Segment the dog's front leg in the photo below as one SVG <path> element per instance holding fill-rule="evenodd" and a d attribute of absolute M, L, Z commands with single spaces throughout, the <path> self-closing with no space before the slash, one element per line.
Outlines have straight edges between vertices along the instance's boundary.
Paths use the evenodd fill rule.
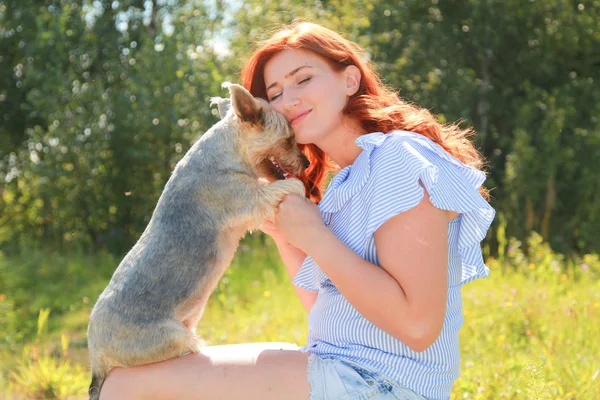
<path fill-rule="evenodd" d="M 262 187 L 259 195 L 256 219 L 255 218 L 256 227 L 260 226 L 266 219 L 274 219 L 277 207 L 287 194 L 296 194 L 305 197 L 305 188 L 301 181 L 297 179 L 287 179 L 285 180 L 278 180 Z"/>

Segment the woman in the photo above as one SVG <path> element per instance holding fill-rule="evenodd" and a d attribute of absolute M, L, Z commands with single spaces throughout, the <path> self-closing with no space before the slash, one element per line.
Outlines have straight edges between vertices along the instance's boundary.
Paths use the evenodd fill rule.
<path fill-rule="evenodd" d="M 288 195 L 280 205 L 276 219 L 265 224 L 263 230 L 273 237 L 299 298 L 309 314 L 308 345 L 300 350 L 243 351 L 244 347 L 229 347 L 229 351 L 187 356 L 147 366 L 113 370 L 105 384 L 100 399 L 399 399 L 449 399 L 452 386 L 459 374 L 458 332 L 462 322 L 460 287 L 467 282 L 490 274 L 482 259 L 480 245 L 495 214 L 487 202 L 480 157 L 468 139 L 470 131 L 440 124 L 429 112 L 400 100 L 393 92 L 385 88 L 369 64 L 363 61 L 361 48 L 332 31 L 314 24 L 302 23 L 283 30 L 264 43 L 249 60 L 242 73 L 243 84 L 253 95 L 267 99 L 272 106 L 287 117 L 303 150 L 311 160 L 305 183 L 310 199 Z M 340 167 L 323 196 L 319 188 L 329 167 L 328 159 Z"/>

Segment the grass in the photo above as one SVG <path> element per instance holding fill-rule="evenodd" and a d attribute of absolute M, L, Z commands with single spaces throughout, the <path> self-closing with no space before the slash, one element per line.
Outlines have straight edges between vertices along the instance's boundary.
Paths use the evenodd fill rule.
<path fill-rule="evenodd" d="M 499 258 L 487 261 L 492 273 L 490 277 L 466 285 L 463 290 L 465 322 L 461 331 L 462 376 L 455 383 L 452 399 L 600 399 L 600 259 L 592 254 L 573 260 L 554 253 L 534 234 L 527 244 L 529 251 L 525 255 L 519 242 L 512 240 L 505 244 Z M 71 256 L 34 251 L 20 257 L 0 259 L 0 399 L 84 399 L 89 380 L 85 333 L 90 307 L 110 278 L 118 260 L 109 255 Z M 305 342 L 307 317 L 295 295 L 271 242 L 262 243 L 259 236 L 251 236 L 242 243 L 233 262 L 209 302 L 203 318 L 198 327 L 199 334 L 211 344 L 269 341 Z"/>

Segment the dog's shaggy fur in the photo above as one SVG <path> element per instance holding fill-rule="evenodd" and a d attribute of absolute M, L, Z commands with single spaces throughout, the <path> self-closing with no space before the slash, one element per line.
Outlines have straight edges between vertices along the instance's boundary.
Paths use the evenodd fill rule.
<path fill-rule="evenodd" d="M 266 218 L 273 218 L 277 206 L 285 195 L 293 193 L 305 196 L 305 189 L 299 179 L 283 179 L 289 175 L 302 176 L 309 162 L 298 149 L 287 121 L 264 101 L 253 97 L 242 86 L 229 84 L 230 106 L 227 111 L 228 100 L 216 99 L 222 119 L 198 140 L 176 166 L 159 199 L 149 224 L 137 242 L 122 261 L 92 310 L 88 330 L 88 344 L 92 373 L 90 400 L 97 400 L 103 383 L 110 369 L 152 363 L 199 351 L 200 343 L 194 332 L 208 298 L 230 262 L 241 238 L 249 230 L 256 229 Z"/>

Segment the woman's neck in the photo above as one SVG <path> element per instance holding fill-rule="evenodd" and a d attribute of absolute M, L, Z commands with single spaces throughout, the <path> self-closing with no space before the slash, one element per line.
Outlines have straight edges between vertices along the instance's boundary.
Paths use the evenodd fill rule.
<path fill-rule="evenodd" d="M 348 119 L 344 124 L 340 124 L 338 129 L 334 132 L 330 132 L 324 140 L 316 145 L 328 155 L 340 168 L 344 168 L 354 163 L 354 162 L 363 149 L 358 146 L 355 142 L 358 137 L 366 133 L 358 121 Z"/>

